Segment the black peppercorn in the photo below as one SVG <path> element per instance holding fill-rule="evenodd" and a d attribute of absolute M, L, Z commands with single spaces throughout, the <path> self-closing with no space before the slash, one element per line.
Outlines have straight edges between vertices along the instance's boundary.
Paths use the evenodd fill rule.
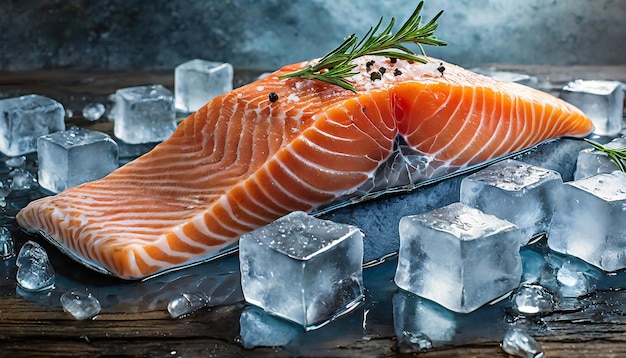
<path fill-rule="evenodd" d="M 271 92 L 269 95 L 269 101 L 273 103 L 274 102 L 276 102 L 279 98 L 279 97 L 275 92 Z"/>
<path fill-rule="evenodd" d="M 394 64 L 397 62 L 397 58 L 393 57 L 391 57 L 390 60 L 391 63 Z"/>
<path fill-rule="evenodd" d="M 370 79 L 373 81 L 382 79 L 382 76 L 380 72 L 376 71 L 375 71 L 370 74 Z"/>
<path fill-rule="evenodd" d="M 383 74 L 386 72 L 386 68 L 384 67 L 380 67 L 379 70 L 380 73 Z"/>
<path fill-rule="evenodd" d="M 402 74 L 402 73 L 397 67 L 394 71 L 394 76 L 398 76 Z"/>

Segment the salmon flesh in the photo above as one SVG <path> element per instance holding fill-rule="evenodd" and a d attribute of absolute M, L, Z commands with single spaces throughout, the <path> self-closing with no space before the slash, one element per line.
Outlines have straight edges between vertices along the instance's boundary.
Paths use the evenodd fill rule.
<path fill-rule="evenodd" d="M 292 211 L 311 211 L 369 193 L 438 177 L 530 147 L 546 140 L 563 136 L 584 137 L 594 129 L 592 123 L 580 110 L 553 96 L 522 85 L 500 82 L 433 58 L 426 64 L 384 57 L 366 56 L 354 60 L 358 74 L 349 78 L 357 93 L 316 80 L 294 79 L 280 80 L 278 76 L 304 68 L 308 63 L 288 65 L 267 77 L 217 97 L 182 122 L 172 136 L 149 152 L 105 177 L 32 202 L 18 213 L 17 221 L 26 231 L 42 233 L 80 262 L 124 279 L 137 279 L 204 260 L 236 244 L 239 236 L 267 224 Z"/>

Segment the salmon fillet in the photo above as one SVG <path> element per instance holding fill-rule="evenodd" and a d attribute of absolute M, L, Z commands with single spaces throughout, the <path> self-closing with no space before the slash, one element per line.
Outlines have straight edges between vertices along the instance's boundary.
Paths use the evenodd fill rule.
<path fill-rule="evenodd" d="M 576 108 L 548 94 L 515 83 L 502 83 L 433 58 L 428 64 L 366 55 L 356 60 L 358 74 L 350 78 L 357 93 L 319 81 L 298 79 L 279 80 L 278 76 L 303 68 L 307 63 L 288 65 L 267 77 L 215 98 L 182 122 L 173 135 L 150 152 L 120 168 L 106 177 L 33 202 L 17 214 L 17 221 L 25 230 L 44 233 L 80 260 L 124 279 L 138 279 L 165 270 L 203 260 L 236 243 L 239 236 L 295 210 L 312 211 L 336 200 L 354 195 L 377 175 L 377 171 L 392 155 L 399 139 L 425 160 L 421 173 L 424 178 L 436 176 L 442 167 L 447 172 L 474 165 L 532 146 L 547 139 L 563 136 L 585 137 L 593 128 L 591 121 Z M 381 79 L 372 80 L 370 72 L 386 69 Z M 436 69 L 441 65 L 446 68 L 443 74 Z"/>

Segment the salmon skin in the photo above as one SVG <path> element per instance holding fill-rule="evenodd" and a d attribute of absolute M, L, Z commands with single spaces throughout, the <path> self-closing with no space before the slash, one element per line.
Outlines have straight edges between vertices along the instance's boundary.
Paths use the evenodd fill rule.
<path fill-rule="evenodd" d="M 369 193 L 438 177 L 530 147 L 548 139 L 564 136 L 583 137 L 593 131 L 592 123 L 580 110 L 548 94 L 515 83 L 503 83 L 433 58 L 427 64 L 383 57 L 365 56 L 354 60 L 358 74 L 349 78 L 357 93 L 324 82 L 300 79 L 279 80 L 279 76 L 303 68 L 307 63 L 288 65 L 267 77 L 217 97 L 182 122 L 171 137 L 143 156 L 121 167 L 104 178 L 32 202 L 18 213 L 17 222 L 27 231 L 41 233 L 76 259 L 92 268 L 126 279 L 137 279 L 204 260 L 235 245 L 239 236 L 295 210 L 311 211 Z"/>

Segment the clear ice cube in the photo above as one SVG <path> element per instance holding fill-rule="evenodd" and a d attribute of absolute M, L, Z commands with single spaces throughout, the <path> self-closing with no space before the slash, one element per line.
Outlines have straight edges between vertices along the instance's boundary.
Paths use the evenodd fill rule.
<path fill-rule="evenodd" d="M 172 318 L 178 318 L 187 315 L 196 311 L 208 305 L 209 299 L 207 295 L 203 292 L 199 291 L 195 291 L 193 292 L 186 292 L 179 295 L 173 298 L 168 304 L 167 308 Z"/>
<path fill-rule="evenodd" d="M 539 358 L 544 356 L 544 352 L 542 346 L 532 337 L 529 334 L 518 329 L 512 329 L 508 330 L 503 339 L 501 346 L 504 351 L 512 356 L 526 358 Z"/>
<path fill-rule="evenodd" d="M 571 82 L 564 86 L 559 97 L 574 105 L 583 111 L 593 122 L 595 126 L 594 133 L 600 135 L 613 136 L 618 134 L 622 130 L 624 93 L 621 82 L 617 81 L 585 80 L 577 80 Z"/>
<path fill-rule="evenodd" d="M 257 307 L 251 306 L 247 306 L 242 313 L 239 320 L 240 326 L 240 334 L 237 340 L 244 348 L 249 349 L 257 347 L 272 347 L 285 346 L 298 340 L 303 331 L 302 327 L 290 321 L 284 320 L 276 316 L 270 314 Z"/>
<path fill-rule="evenodd" d="M 519 285 L 522 271 L 520 253 L 521 234 L 518 227 L 507 221 L 460 203 L 454 203 L 449 205 L 423 214 L 403 217 L 400 222 L 400 248 L 395 281 L 400 288 L 436 302 L 452 311 L 465 313 L 470 312 L 514 289 Z"/>
<path fill-rule="evenodd" d="M 104 115 L 106 110 L 105 106 L 101 103 L 89 103 L 82 109 L 82 114 L 84 118 L 90 121 L 96 121 L 100 119 Z"/>
<path fill-rule="evenodd" d="M 609 173 L 619 169 L 615 163 L 610 160 L 607 154 L 592 147 L 590 148 L 585 148 L 579 152 L 576 163 L 576 168 L 574 174 L 574 180 L 578 180 L 598 174 L 603 173 Z M 618 137 L 605 144 L 605 146 L 611 149 L 617 149 L 626 148 L 626 138 Z"/>
<path fill-rule="evenodd" d="M 213 98 L 218 96 L 233 89 L 233 68 L 231 64 L 219 62 L 213 62 L 200 59 L 195 59 L 179 65 L 175 69 L 175 106 L 177 110 L 186 113 L 195 112 Z"/>
<path fill-rule="evenodd" d="M 615 171 L 565 183 L 563 191 L 558 200 L 548 240 L 549 247 L 554 251 L 577 257 L 606 271 L 615 271 L 626 267 L 626 201 L 626 173 Z"/>
<path fill-rule="evenodd" d="M 60 301 L 64 310 L 78 320 L 92 319 L 101 313 L 101 302 L 87 289 L 74 289 L 65 292 L 60 296 Z"/>
<path fill-rule="evenodd" d="M 12 234 L 8 228 L 3 226 L 4 227 L 0 227 L 0 257 L 4 260 L 10 259 L 15 256 L 14 244 L 14 240 Z"/>
<path fill-rule="evenodd" d="M 52 193 L 58 193 L 64 190 L 92 180 L 100 179 L 114 170 L 118 167 L 118 147 L 116 142 L 111 139 L 109 135 L 101 132 L 75 127 L 73 127 L 66 131 L 60 131 L 42 136 L 38 140 L 38 157 L 39 167 L 38 171 L 39 185 Z"/>
<path fill-rule="evenodd" d="M 302 212 L 293 212 L 264 227 L 244 235 L 240 239 L 240 248 L 241 284 L 246 301 L 262 308 L 268 312 L 298 323 L 308 330 L 317 328 L 338 316 L 356 307 L 363 297 L 362 263 L 363 257 L 363 237 L 361 231 L 353 226 L 317 219 Z"/>
<path fill-rule="evenodd" d="M 46 251 L 38 243 L 31 241 L 27 241 L 22 247 L 18 255 L 16 262 L 18 267 L 17 276 L 17 283 L 23 290 L 34 292 L 50 289 L 54 286 L 55 280 L 55 272 L 48 258 Z"/>
<path fill-rule="evenodd" d="M 468 176 L 462 180 L 460 191 L 460 202 L 516 224 L 521 230 L 523 237 L 522 245 L 528 243 L 532 237 L 538 234 L 548 232 L 551 223 L 556 201 L 562 186 L 562 178 L 558 172 L 509 159 L 499 162 Z"/>
<path fill-rule="evenodd" d="M 174 106 L 174 98 L 170 91 L 161 85 L 151 85 L 123 88 L 117 90 L 115 96 L 114 123 L 114 136 L 128 143 L 137 144 L 163 141 L 172 135 L 176 127 L 176 122 Z"/>
<path fill-rule="evenodd" d="M 454 313 L 433 302 L 406 291 L 399 291 L 392 297 L 394 330 L 397 338 L 399 347 L 408 352 L 416 349 L 415 341 L 420 335 L 420 333 L 427 337 L 431 344 L 449 344 L 454 338 L 457 332 L 458 321 Z"/>
<path fill-rule="evenodd" d="M 16 156 L 36 151 L 36 141 L 39 136 L 65 129 L 64 114 L 64 110 L 62 105 L 53 99 L 38 95 L 32 94 L 25 96 L 0 100 L 0 151 L 8 156 Z"/>

